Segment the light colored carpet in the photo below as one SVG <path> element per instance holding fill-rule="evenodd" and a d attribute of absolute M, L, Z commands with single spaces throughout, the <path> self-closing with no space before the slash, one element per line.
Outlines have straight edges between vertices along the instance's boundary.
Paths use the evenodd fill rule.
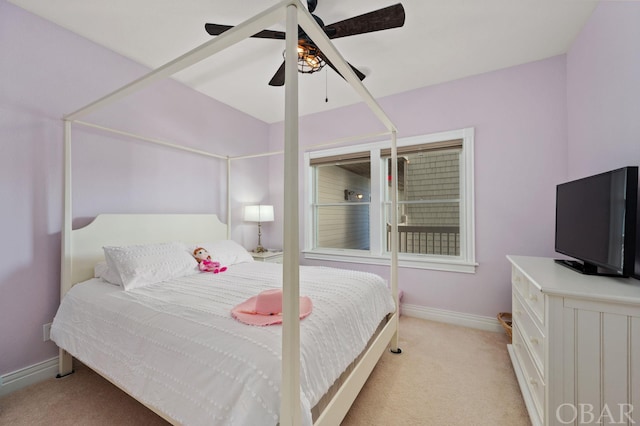
<path fill-rule="evenodd" d="M 342 426 L 399 425 L 409 426 L 416 425 L 505 425 L 514 426 L 530 424 L 506 348 L 507 338 L 504 334 L 483 331 L 403 316 L 400 321 L 400 343 L 403 353 L 399 355 L 385 353 L 378 364 L 343 422 Z M 0 425 L 25 426 L 56 425 L 109 426 L 167 425 L 167 423 L 86 367 L 80 365 L 74 374 L 62 379 L 51 379 L 15 392 L 0 399 Z"/>
<path fill-rule="evenodd" d="M 509 338 L 504 334 L 484 331 L 403 316 L 400 322 L 400 345 L 404 353 L 397 355 L 386 353 L 378 363 L 344 421 L 342 426 L 387 425 L 436 425 L 440 426 L 451 425 L 507 425 L 511 426 L 530 425 L 530 421 L 511 365 L 506 346 Z"/>

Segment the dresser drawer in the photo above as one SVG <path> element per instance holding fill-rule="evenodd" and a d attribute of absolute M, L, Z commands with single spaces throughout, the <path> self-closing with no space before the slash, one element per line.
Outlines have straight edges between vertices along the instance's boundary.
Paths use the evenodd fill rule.
<path fill-rule="evenodd" d="M 520 299 L 521 296 L 516 292 L 514 292 L 512 301 L 513 317 L 513 322 L 517 324 L 523 341 L 528 347 L 529 351 L 532 355 L 533 360 L 541 376 L 545 377 L 544 365 L 545 341 L 545 336 L 532 318 Z"/>
<path fill-rule="evenodd" d="M 537 286 L 530 281 L 521 271 L 514 267 L 512 269 L 512 283 L 514 288 L 520 295 L 525 304 L 529 307 L 535 317 L 540 325 L 544 326 L 544 316 L 545 306 L 544 295 Z"/>
<path fill-rule="evenodd" d="M 535 286 L 530 282 L 528 288 L 529 288 L 528 299 L 526 302 L 528 306 L 530 306 L 534 314 L 537 318 L 540 324 L 544 326 L 544 321 L 545 303 L 544 294 Z"/>
<path fill-rule="evenodd" d="M 528 292 L 528 281 L 526 277 L 522 274 L 520 270 L 513 266 L 512 271 L 512 283 L 514 290 L 517 290 L 524 297 Z"/>
<path fill-rule="evenodd" d="M 532 360 L 531 355 L 525 343 L 521 332 L 516 323 L 514 323 L 513 334 L 513 347 L 524 376 L 525 383 L 533 400 L 537 413 L 540 419 L 544 419 L 544 407 L 545 383 L 543 379 L 540 375 Z"/>

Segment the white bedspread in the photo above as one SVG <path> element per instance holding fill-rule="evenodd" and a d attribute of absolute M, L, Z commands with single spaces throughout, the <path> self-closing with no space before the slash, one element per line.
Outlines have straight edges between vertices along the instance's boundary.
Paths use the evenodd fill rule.
<path fill-rule="evenodd" d="M 282 265 L 258 262 L 234 265 L 222 274 L 203 273 L 126 292 L 99 279 L 93 279 L 73 287 L 64 298 L 51 328 L 51 338 L 56 344 L 111 380 L 140 401 L 153 407 L 179 422 L 188 425 L 277 425 L 280 406 L 281 357 L 281 325 L 259 327 L 246 325 L 233 319 L 229 313 L 232 307 L 265 289 L 281 287 Z M 300 267 L 300 295 L 310 296 L 313 303 L 313 313 L 301 321 L 301 399 L 304 424 L 311 424 L 311 409 L 345 369 L 363 349 L 383 317 L 396 309 L 385 281 L 373 274 L 322 267 Z"/>

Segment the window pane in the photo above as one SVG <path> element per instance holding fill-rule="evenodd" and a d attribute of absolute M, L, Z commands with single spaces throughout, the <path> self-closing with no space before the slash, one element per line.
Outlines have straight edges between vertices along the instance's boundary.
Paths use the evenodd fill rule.
<path fill-rule="evenodd" d="M 370 201 L 370 161 L 365 161 L 351 162 L 344 164 L 324 165 L 316 166 L 317 188 L 316 200 L 318 204 L 336 203 L 348 201 L 361 202 L 366 202 Z"/>
<path fill-rule="evenodd" d="M 316 211 L 317 215 L 317 248 L 337 248 L 348 249 L 369 250 L 369 204 L 354 204 L 338 206 L 318 206 Z"/>
<path fill-rule="evenodd" d="M 399 252 L 410 253 L 460 256 L 460 150 L 423 152 L 409 154 L 398 158 Z M 387 249 L 390 249 L 390 233 L 387 231 Z M 389 188 L 387 188 L 387 201 L 390 200 Z M 388 170 L 392 162 L 386 160 Z"/>
<path fill-rule="evenodd" d="M 405 211 L 409 214 L 399 216 L 404 221 L 399 221 L 398 229 L 399 237 L 399 253 L 428 254 L 454 256 L 460 256 L 460 241 L 459 208 L 458 203 L 441 203 L 425 204 L 419 203 L 410 205 L 402 204 L 398 206 L 400 211 Z M 387 225 L 387 250 L 390 251 L 390 225 Z"/>
<path fill-rule="evenodd" d="M 443 151 L 412 153 L 398 158 L 398 201 L 431 200 L 458 200 L 460 196 L 460 150 L 453 151 Z M 391 160 L 387 159 L 387 174 L 389 182 L 391 174 L 390 168 Z M 389 184 L 387 188 L 386 199 L 390 201 Z"/>
<path fill-rule="evenodd" d="M 370 159 L 366 159 L 329 164 L 323 164 L 315 166 L 316 174 L 316 204 L 315 208 L 316 226 L 316 248 L 329 248 L 369 250 L 370 246 L 369 235 L 370 167 Z"/>

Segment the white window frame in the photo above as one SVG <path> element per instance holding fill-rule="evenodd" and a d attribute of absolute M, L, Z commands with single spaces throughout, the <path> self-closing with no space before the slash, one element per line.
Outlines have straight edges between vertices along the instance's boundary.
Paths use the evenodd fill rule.
<path fill-rule="evenodd" d="M 304 248 L 303 252 L 305 259 L 367 264 L 386 265 L 390 264 L 390 254 L 385 251 L 385 231 L 382 212 L 385 207 L 384 190 L 385 181 L 382 175 L 380 153 L 381 149 L 389 148 L 389 142 L 385 141 L 316 151 L 305 152 L 304 157 L 306 171 L 305 175 Z M 310 165 L 311 159 L 367 150 L 371 152 L 371 197 L 370 210 L 370 250 L 358 250 L 323 248 L 315 248 L 314 209 L 314 167 Z M 468 273 L 474 273 L 477 265 L 475 257 L 474 139 L 474 128 L 463 129 L 397 139 L 397 146 L 400 147 L 458 139 L 462 139 L 462 151 L 460 159 L 460 198 L 461 202 L 460 217 L 460 256 L 453 256 L 398 253 L 398 263 L 400 267 Z"/>

